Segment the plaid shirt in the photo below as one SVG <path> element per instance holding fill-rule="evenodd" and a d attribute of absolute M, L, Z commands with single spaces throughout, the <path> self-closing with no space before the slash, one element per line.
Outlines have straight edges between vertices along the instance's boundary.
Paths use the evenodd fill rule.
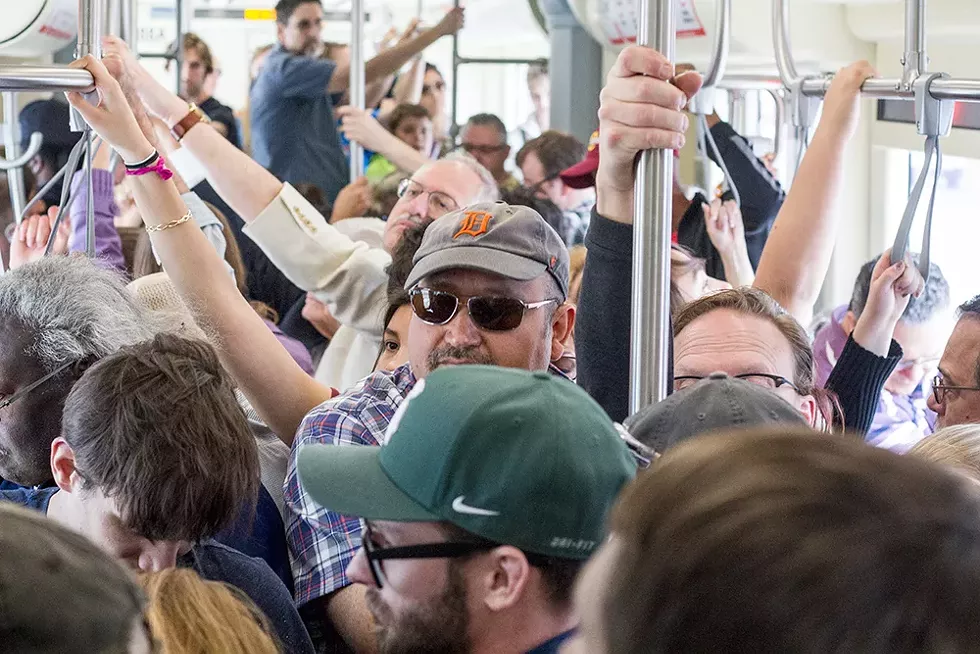
<path fill-rule="evenodd" d="M 389 423 L 398 407 L 417 382 L 407 363 L 392 373 L 381 372 L 370 375 L 349 391 L 324 403 L 309 413 L 302 422 L 292 447 L 284 490 L 287 513 L 286 534 L 295 586 L 295 599 L 298 607 L 349 585 L 346 569 L 362 543 L 360 519 L 331 512 L 316 503 L 300 486 L 297 469 L 297 452 L 305 445 L 318 444 L 379 446 L 384 444 Z M 370 489 L 352 488 L 350 492 L 370 492 Z"/>
<path fill-rule="evenodd" d="M 294 441 L 285 483 L 285 499 L 288 512 L 286 534 L 294 580 L 296 605 L 300 606 L 348 586 L 346 568 L 361 546 L 361 522 L 357 517 L 343 516 L 318 505 L 301 487 L 297 471 L 297 452 L 305 445 L 318 444 L 377 446 L 386 444 L 388 426 L 399 406 L 415 385 L 417 380 L 407 364 L 390 373 L 374 373 L 347 392 L 322 404 L 305 417 Z M 551 374 L 568 379 L 559 369 L 549 366 Z M 371 492 L 368 488 L 352 488 L 351 492 Z"/>

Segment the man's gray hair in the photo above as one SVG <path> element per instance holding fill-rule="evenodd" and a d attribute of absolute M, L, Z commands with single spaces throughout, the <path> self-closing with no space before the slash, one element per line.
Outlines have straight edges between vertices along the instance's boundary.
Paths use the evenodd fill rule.
<path fill-rule="evenodd" d="M 903 321 L 910 324 L 921 324 L 927 322 L 940 313 L 948 308 L 950 304 L 950 292 L 948 283 L 939 266 L 931 262 L 929 277 L 922 294 L 919 298 L 912 297 L 902 316 Z M 863 265 L 855 281 L 852 296 L 849 307 L 856 317 L 860 317 L 868 301 L 873 270 L 880 257 L 880 255 Z M 912 253 L 913 265 L 919 266 L 919 254 Z"/>
<path fill-rule="evenodd" d="M 46 371 L 51 372 L 64 364 L 89 358 L 102 358 L 125 346 L 152 339 L 157 330 L 157 323 L 126 289 L 122 278 L 118 273 L 104 269 L 85 257 L 75 255 L 66 257 L 46 257 L 0 276 L 0 321 L 13 322 L 26 330 L 34 339 L 26 354 L 36 357 Z"/>
<path fill-rule="evenodd" d="M 464 151 L 460 150 L 454 150 L 440 160 L 460 163 L 471 169 L 481 180 L 481 186 L 479 190 L 470 201 L 466 203 L 468 205 L 491 202 L 491 203 L 500 201 L 500 194 L 498 186 L 493 176 L 486 168 L 470 155 Z"/>

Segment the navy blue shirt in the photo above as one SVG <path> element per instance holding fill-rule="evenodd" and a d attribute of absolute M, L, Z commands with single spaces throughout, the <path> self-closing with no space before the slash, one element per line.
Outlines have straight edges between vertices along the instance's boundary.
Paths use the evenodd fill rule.
<path fill-rule="evenodd" d="M 558 654 L 565 643 L 575 635 L 576 631 L 574 629 L 565 632 L 539 645 L 525 654 Z"/>
<path fill-rule="evenodd" d="M 192 568 L 204 579 L 227 583 L 240 589 L 250 598 L 269 619 L 286 653 L 310 654 L 314 651 L 309 635 L 293 603 L 291 594 L 282 581 L 263 560 L 251 557 L 214 540 L 209 540 L 198 544 L 187 554 L 178 559 L 178 567 Z M 0 490 L 0 501 L 7 501 L 46 514 L 52 496 L 60 490 L 56 487 L 43 488 L 23 488 Z"/>
<path fill-rule="evenodd" d="M 292 183 L 313 183 L 324 192 L 329 202 L 333 203 L 339 190 L 349 183 L 349 168 L 347 158 L 339 139 L 332 101 L 326 90 L 336 66 L 334 61 L 290 53 L 279 44 L 270 53 L 250 92 L 250 112 L 253 158 L 280 179 Z"/>

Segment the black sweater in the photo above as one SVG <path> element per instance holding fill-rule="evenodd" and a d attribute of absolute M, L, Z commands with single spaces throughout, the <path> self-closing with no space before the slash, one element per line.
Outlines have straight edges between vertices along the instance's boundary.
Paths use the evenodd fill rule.
<path fill-rule="evenodd" d="M 589 251 L 584 272 L 576 324 L 576 349 L 578 353 L 578 382 L 607 412 L 613 420 L 620 422 L 628 416 L 630 323 L 631 317 L 633 227 L 606 219 L 593 211 L 590 228 L 585 241 Z M 884 383 L 902 357 L 901 347 L 893 340 L 888 357 L 879 357 L 849 339 L 826 385 L 826 389 L 836 393 L 844 413 L 844 428 L 864 436 L 870 428 Z"/>
<path fill-rule="evenodd" d="M 750 143 L 725 122 L 720 122 L 711 128 L 712 136 L 739 192 L 748 253 L 753 269 L 757 267 L 763 249 L 773 224 L 785 198 L 785 193 L 778 182 L 769 172 L 761 160 L 755 156 Z M 678 242 L 692 250 L 697 256 L 706 260 L 706 274 L 719 279 L 725 279 L 724 267 L 720 256 L 711 242 L 706 229 L 702 202 L 711 202 L 699 193 L 694 197 L 677 230 Z M 718 164 L 713 152 L 709 147 L 709 157 Z M 731 199 L 732 195 L 727 192 L 723 199 Z"/>

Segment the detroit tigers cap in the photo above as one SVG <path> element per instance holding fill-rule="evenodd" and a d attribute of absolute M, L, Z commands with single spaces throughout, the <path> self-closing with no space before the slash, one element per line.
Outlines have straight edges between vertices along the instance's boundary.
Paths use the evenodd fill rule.
<path fill-rule="evenodd" d="M 564 300 L 567 296 L 569 283 L 569 257 L 567 247 L 555 230 L 533 209 L 501 203 L 481 203 L 447 214 L 433 221 L 427 229 L 420 247 L 413 259 L 414 266 L 405 285 L 409 290 L 426 276 L 453 269 L 468 269 L 479 270 L 520 281 L 528 281 L 548 272 L 558 285 Z"/>
<path fill-rule="evenodd" d="M 298 467 L 301 484 L 314 500 L 333 511 L 370 520 L 413 522 L 445 521 L 490 540 L 541 555 L 570 559 L 586 559 L 602 541 L 606 516 L 622 488 L 634 477 L 637 463 L 610 418 L 580 387 L 550 374 L 473 365 L 437 369 L 418 384 L 400 406 L 389 427 L 388 444 L 382 447 L 310 445 L 300 449 Z"/>

